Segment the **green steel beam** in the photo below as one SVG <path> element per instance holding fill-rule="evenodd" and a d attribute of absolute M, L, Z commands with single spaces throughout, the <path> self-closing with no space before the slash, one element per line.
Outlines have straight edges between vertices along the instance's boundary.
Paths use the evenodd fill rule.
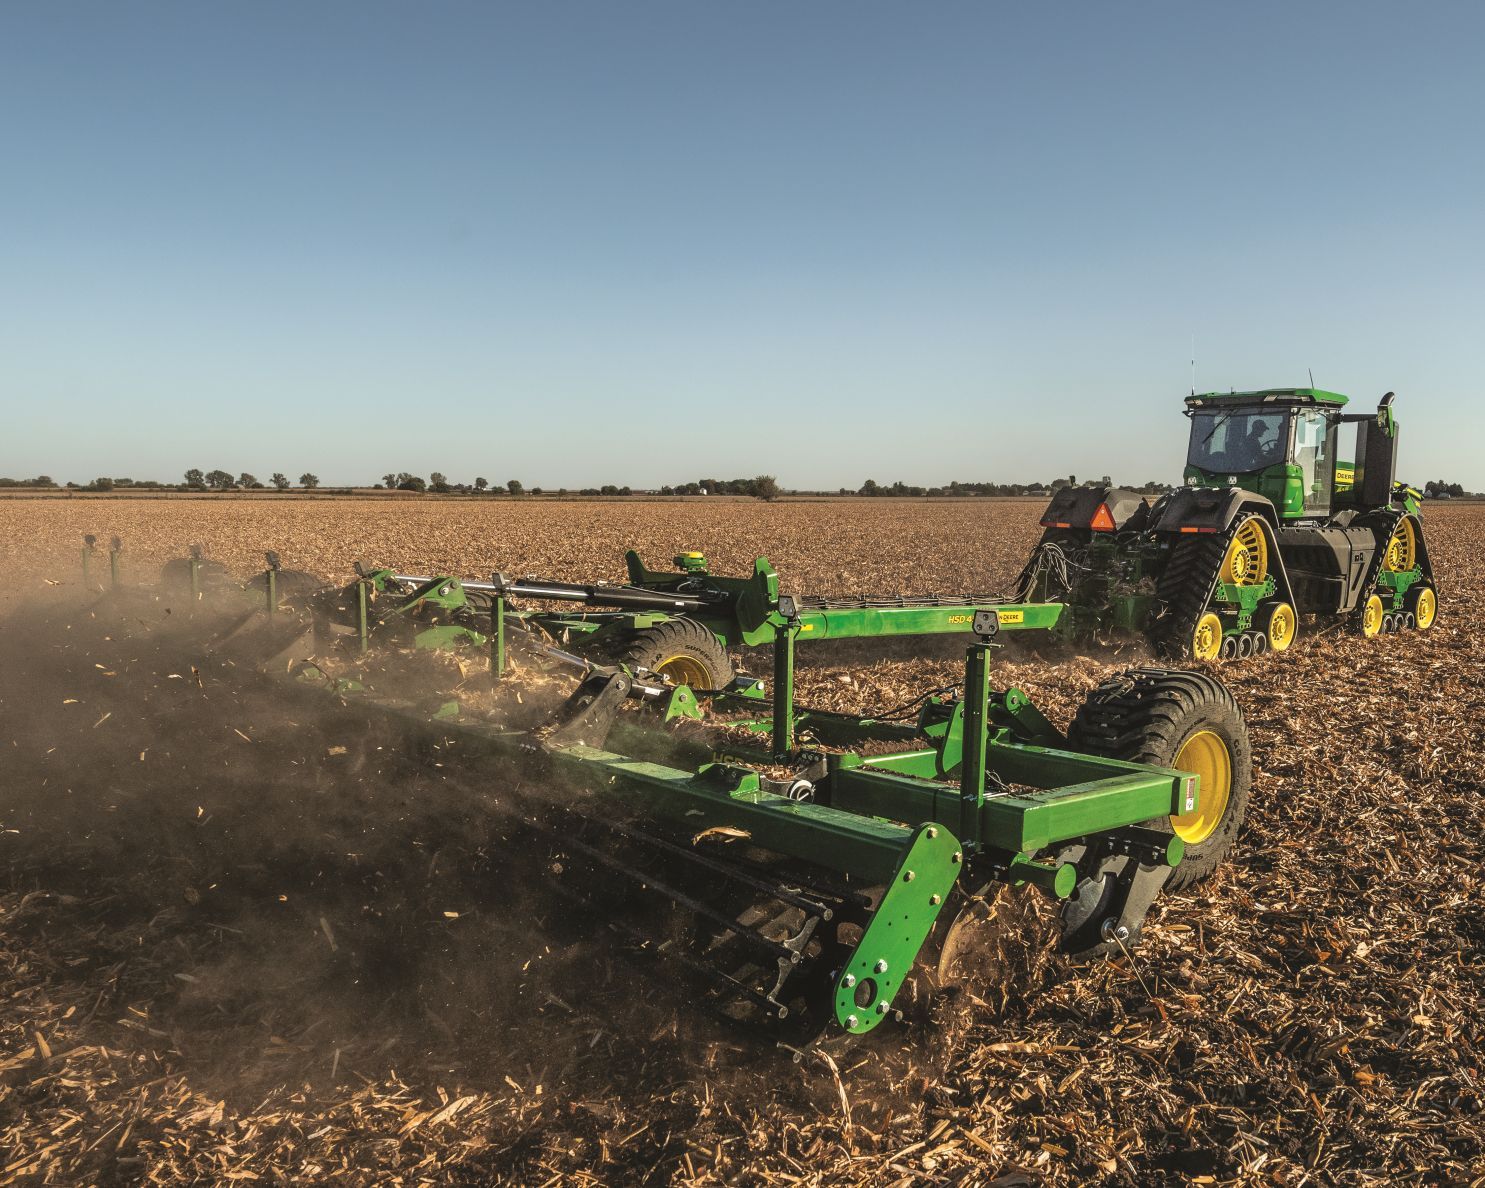
<path fill-rule="evenodd" d="M 981 606 L 878 607 L 805 609 L 800 612 L 800 640 L 971 633 L 974 609 L 989 609 L 993 604 Z M 1064 610 L 1062 603 L 995 605 L 1002 630 L 1047 630 L 1056 626 Z"/>
<path fill-rule="evenodd" d="M 828 778 L 831 805 L 848 813 L 898 821 L 908 824 L 937 823 L 950 828 L 958 827 L 961 816 L 961 791 L 957 785 L 900 774 L 894 771 L 859 765 L 859 756 L 843 757 L 857 762 L 834 769 Z M 930 756 L 933 752 L 917 752 Z"/>
<path fill-rule="evenodd" d="M 796 632 L 794 627 L 786 623 L 777 630 L 774 646 L 774 681 L 772 711 L 772 750 L 775 758 L 785 758 L 793 752 L 795 735 L 794 692 L 794 648 Z"/>
<path fill-rule="evenodd" d="M 1040 789 L 1083 783 L 1122 773 L 1146 773 L 1156 769 L 1131 762 L 1059 749 L 992 739 L 988 747 L 988 765 L 990 770 L 1007 784 L 1017 784 Z"/>
<path fill-rule="evenodd" d="M 617 790 L 646 795 L 657 811 L 694 832 L 722 824 L 746 831 L 752 843 L 773 852 L 866 880 L 866 885 L 891 879 L 913 833 L 908 826 L 762 791 L 757 772 L 714 764 L 697 771 L 685 771 L 579 745 L 549 749 L 557 765 L 591 787 L 596 780 Z"/>
<path fill-rule="evenodd" d="M 987 764 L 988 736 L 987 714 L 990 698 L 989 643 L 978 640 L 968 647 L 966 652 L 963 712 L 962 760 L 960 766 L 960 818 L 954 829 L 962 839 L 979 841 L 979 807 L 984 801 Z"/>
<path fill-rule="evenodd" d="M 370 642 L 369 637 L 370 622 L 369 617 L 369 605 L 371 582 L 366 579 L 356 581 L 357 595 L 357 627 L 360 652 L 364 655 L 369 651 Z"/>
<path fill-rule="evenodd" d="M 860 718 L 846 714 L 796 706 L 794 713 L 795 735 L 807 732 L 818 741 L 830 745 L 853 746 L 866 739 L 908 742 L 922 736 L 911 723 Z M 726 692 L 712 695 L 709 700 L 725 709 L 744 709 L 755 711 L 763 708 L 755 696 L 744 693 Z M 773 724 L 771 717 L 730 720 L 728 725 L 761 734 L 772 732 Z"/>
<path fill-rule="evenodd" d="M 1041 849 L 1052 844 L 1139 823 L 1173 813 L 1184 781 L 1197 779 L 1182 773 L 1145 769 L 1146 774 L 1117 776 L 1021 796 L 990 797 L 985 800 L 980 811 L 980 835 L 998 848 L 1027 852 Z"/>
<path fill-rule="evenodd" d="M 1057 842 L 1099 833 L 1168 815 L 1182 806 L 1179 799 L 1189 780 L 1194 795 L 1195 776 L 1106 760 L 1096 779 L 1021 795 L 987 796 L 977 801 L 953 785 L 862 765 L 841 767 L 831 773 L 828 789 L 832 805 L 844 811 L 916 825 L 934 821 L 955 830 L 968 847 L 1029 853 Z M 969 808 L 978 816 L 967 830 L 961 824 Z"/>

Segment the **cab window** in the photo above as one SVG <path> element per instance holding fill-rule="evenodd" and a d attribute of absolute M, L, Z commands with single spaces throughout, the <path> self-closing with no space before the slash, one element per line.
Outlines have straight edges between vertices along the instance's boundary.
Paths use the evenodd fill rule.
<path fill-rule="evenodd" d="M 1294 462 L 1300 468 L 1304 495 L 1304 509 L 1306 513 L 1328 514 L 1331 507 L 1334 467 L 1330 452 L 1331 446 L 1328 421 L 1325 413 L 1311 410 L 1302 410 L 1295 413 L 1294 444 Z"/>
<path fill-rule="evenodd" d="M 1280 411 L 1243 410 L 1224 411 L 1210 409 L 1193 412 L 1188 464 L 1204 471 L 1232 474 L 1246 474 L 1260 471 L 1285 459 L 1287 440 L 1287 413 Z"/>

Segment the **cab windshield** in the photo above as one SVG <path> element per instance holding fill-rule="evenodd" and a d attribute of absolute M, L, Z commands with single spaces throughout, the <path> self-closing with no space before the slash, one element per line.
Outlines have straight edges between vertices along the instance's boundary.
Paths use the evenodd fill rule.
<path fill-rule="evenodd" d="M 1287 414 L 1283 411 L 1237 410 L 1226 411 L 1211 409 L 1192 413 L 1192 432 L 1187 465 L 1206 471 L 1233 474 L 1252 473 L 1284 461 L 1287 447 Z"/>

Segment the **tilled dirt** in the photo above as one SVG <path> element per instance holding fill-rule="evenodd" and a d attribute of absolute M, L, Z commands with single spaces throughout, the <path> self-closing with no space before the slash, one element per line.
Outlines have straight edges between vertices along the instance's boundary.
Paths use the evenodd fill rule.
<path fill-rule="evenodd" d="M 0 504 L 10 558 L 30 544 L 47 560 L 11 583 L 15 604 L 0 625 L 0 969 L 0 1182 L 717 1183 L 1485 1183 L 1482 1068 L 1485 644 L 1480 635 L 1483 513 L 1468 505 L 1429 510 L 1430 547 L 1445 586 L 1435 631 L 1364 641 L 1336 629 L 1304 637 L 1291 653 L 1222 668 L 1251 725 L 1257 771 L 1248 829 L 1227 867 L 1195 892 L 1161 898 L 1135 957 L 1074 968 L 1047 953 L 1050 908 L 1030 891 L 999 902 L 975 995 L 934 1004 L 847 1054 L 836 1074 L 713 1025 L 614 958 L 599 921 L 573 923 L 542 889 L 542 858 L 512 824 L 532 777 L 425 750 L 349 706 L 333 712 L 250 680 L 200 647 L 201 627 L 140 596 L 105 610 L 80 592 L 61 538 L 76 525 L 25 528 Z M 955 590 L 1008 582 L 1034 533 L 1034 507 L 906 502 L 764 508 L 746 544 L 745 504 L 717 505 L 648 528 L 653 564 L 692 541 L 727 559 L 729 573 L 757 550 L 781 563 L 813 549 L 808 591 Z M 854 648 L 802 653 L 801 701 L 859 710 L 889 706 L 961 676 L 957 646 L 932 644 L 923 660 Z M 1071 657 L 1022 644 L 996 654 L 999 680 L 1027 688 L 1060 725 L 1101 676 L 1145 658 L 1134 648 Z M 604 530 L 527 551 L 545 577 L 595 576 L 620 530 L 598 513 Z M 487 538 L 445 559 L 517 571 Z M 245 577 L 254 563 L 246 544 L 207 545 Z M 557 541 L 561 519 L 520 529 Z M 991 544 L 969 555 L 962 541 L 990 533 Z"/>

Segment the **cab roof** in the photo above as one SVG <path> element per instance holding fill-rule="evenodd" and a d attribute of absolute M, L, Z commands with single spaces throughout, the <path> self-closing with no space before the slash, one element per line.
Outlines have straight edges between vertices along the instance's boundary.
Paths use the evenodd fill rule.
<path fill-rule="evenodd" d="M 1311 388 L 1278 388 L 1244 392 L 1192 394 L 1184 400 L 1188 408 L 1214 406 L 1218 407 L 1263 404 L 1287 404 L 1322 405 L 1338 408 L 1348 404 L 1348 398 L 1342 394 Z"/>

